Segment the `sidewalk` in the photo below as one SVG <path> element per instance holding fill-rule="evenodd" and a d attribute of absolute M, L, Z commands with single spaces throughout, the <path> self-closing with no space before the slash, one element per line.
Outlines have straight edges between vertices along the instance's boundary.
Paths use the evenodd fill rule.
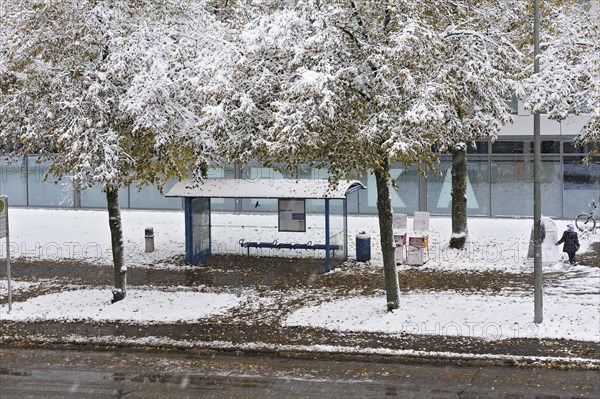
<path fill-rule="evenodd" d="M 600 308 L 600 268 L 593 264 L 600 246 L 598 242 L 583 243 L 588 256 L 580 255 L 581 266 L 571 268 L 559 263 L 546 268 L 544 275 L 544 322 L 540 325 L 533 324 L 532 273 L 523 254 L 509 253 L 513 244 L 504 235 L 494 236 L 474 222 L 471 229 L 472 239 L 480 238 L 479 245 L 504 251 L 504 256 L 490 254 L 482 261 L 475 256 L 475 251 L 453 254 L 449 251 L 421 267 L 400 267 L 401 308 L 391 314 L 386 312 L 383 274 L 376 250 L 372 261 L 365 264 L 352 261 L 328 274 L 323 274 L 323 260 L 267 258 L 230 255 L 213 257 L 208 264 L 198 267 L 182 266 L 181 254 L 183 237 L 173 237 L 153 255 L 137 254 L 128 260 L 128 297 L 123 301 L 110 306 L 112 269 L 105 261 L 43 256 L 17 259 L 13 264 L 14 311 L 7 313 L 6 298 L 2 298 L 0 309 L 1 345 L 125 345 L 173 348 L 205 348 L 302 354 L 384 357 L 388 360 L 477 362 L 507 364 L 538 364 L 600 368 L 599 312 Z M 508 234 L 521 230 L 528 239 L 527 223 L 521 220 L 500 220 L 497 225 L 510 226 Z M 90 212 L 64 211 L 61 220 L 75 216 L 79 225 L 91 226 L 83 220 L 98 216 Z M 433 236 L 442 246 L 447 221 L 441 218 L 432 223 Z M 37 245 L 50 251 L 37 234 L 29 234 L 33 241 L 22 241 L 29 251 Z M 155 212 L 132 212 L 123 219 L 144 217 L 147 222 Z M 181 214 L 166 212 L 157 216 L 179 223 Z M 5 296 L 5 273 L 1 268 L 0 295 Z M 50 234 L 55 243 L 66 243 L 70 238 Z M 99 237 L 86 236 L 86 242 L 105 244 Z M 354 223 L 370 224 L 372 231 L 374 221 L 361 218 Z"/>

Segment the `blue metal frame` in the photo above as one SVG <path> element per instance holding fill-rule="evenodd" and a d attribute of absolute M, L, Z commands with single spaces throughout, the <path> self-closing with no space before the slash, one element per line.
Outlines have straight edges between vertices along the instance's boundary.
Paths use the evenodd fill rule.
<path fill-rule="evenodd" d="M 331 247 L 330 238 L 330 204 L 329 199 L 325 199 L 325 239 L 326 261 L 326 273 L 330 272 L 331 268 L 331 256 L 330 251 Z"/>
<path fill-rule="evenodd" d="M 210 198 L 198 197 L 185 197 L 184 202 L 185 234 L 185 247 L 186 259 L 188 263 L 195 265 L 208 258 L 212 253 L 212 216 Z M 326 272 L 331 272 L 331 252 L 341 249 L 339 245 L 331 245 L 330 198 L 324 198 L 325 204 L 325 244 L 288 244 L 266 243 L 239 243 L 244 247 L 248 247 L 248 254 L 250 247 L 273 247 L 282 248 L 286 247 L 302 249 L 325 249 L 326 255 Z M 204 199 L 208 201 L 209 226 L 208 225 L 209 243 L 208 248 L 194 254 L 194 224 L 193 201 L 196 199 Z M 348 213 L 347 198 L 339 199 L 343 201 L 343 206 L 344 260 L 348 260 L 348 230 L 347 219 Z M 351 188 L 347 191 L 346 196 L 351 193 L 358 190 L 363 187 L 357 185 Z"/>
<path fill-rule="evenodd" d="M 343 219 L 344 227 L 343 225 L 344 237 L 344 260 L 348 260 L 348 236 L 347 217 L 348 215 L 347 198 L 343 199 Z"/>
<path fill-rule="evenodd" d="M 209 227 L 208 231 L 209 237 L 209 246 L 208 248 L 197 253 L 194 253 L 193 245 L 194 241 L 193 230 L 193 217 L 192 204 L 193 200 L 199 198 L 191 197 L 186 197 L 184 200 L 185 233 L 185 243 L 186 261 L 193 265 L 197 265 L 202 261 L 208 258 L 211 254 L 212 241 L 210 225 L 211 225 L 211 218 L 210 199 L 208 199 Z"/>

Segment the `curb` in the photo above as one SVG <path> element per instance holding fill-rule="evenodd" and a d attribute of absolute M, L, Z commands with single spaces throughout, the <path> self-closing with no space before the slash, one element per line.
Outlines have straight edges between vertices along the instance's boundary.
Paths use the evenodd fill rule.
<path fill-rule="evenodd" d="M 404 349 L 369 348 L 328 345 L 300 345 L 272 344 L 261 342 L 253 342 L 238 344 L 226 341 L 201 341 L 177 340 L 161 337 L 130 338 L 123 336 L 92 337 L 71 335 L 60 338 L 49 338 L 38 334 L 25 337 L 0 337 L 0 346 L 40 347 L 45 346 L 86 348 L 91 346 L 95 349 L 121 347 L 132 349 L 181 350 L 202 350 L 300 358 L 335 358 L 341 360 L 352 360 L 386 362 L 415 363 L 458 364 L 469 366 L 493 365 L 523 367 L 570 368 L 575 369 L 600 370 L 600 359 L 542 356 L 483 354 L 430 351 L 420 351 Z"/>

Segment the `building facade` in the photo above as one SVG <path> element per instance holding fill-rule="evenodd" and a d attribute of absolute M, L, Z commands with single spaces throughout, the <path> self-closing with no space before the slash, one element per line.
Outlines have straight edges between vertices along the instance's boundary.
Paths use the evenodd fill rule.
<path fill-rule="evenodd" d="M 468 211 L 470 215 L 485 216 L 510 216 L 525 217 L 533 215 L 533 117 L 521 109 L 514 109 L 514 123 L 505 127 L 495 142 L 481 140 L 468 148 Z M 550 121 L 542 115 L 542 163 L 541 182 L 543 215 L 558 218 L 571 218 L 588 209 L 587 204 L 592 200 L 600 201 L 600 157 L 589 157 L 593 144 L 578 148 L 573 139 L 586 121 L 586 116 L 570 118 L 563 122 Z M 78 192 L 67 177 L 57 181 L 53 176 L 44 179 L 48 165 L 37 161 L 35 155 L 24 158 L 0 160 L 0 194 L 8 195 L 11 206 L 71 208 L 104 208 L 106 204 L 105 196 L 98 187 Z M 392 190 L 392 201 L 395 212 L 411 214 L 415 211 L 428 211 L 434 215 L 449 215 L 451 211 L 451 158 L 442 155 L 438 171 L 428 171 L 426 175 L 420 174 L 416 168 L 399 165 L 392 165 L 391 175 L 399 188 Z M 181 199 L 164 197 L 155 187 L 139 187 L 133 186 L 120 189 L 121 208 L 126 209 L 163 209 L 180 210 L 184 207 Z M 277 179 L 281 178 L 320 179 L 327 178 L 325 170 L 309 170 L 300 171 L 298 176 L 286 176 L 259 165 L 229 165 L 209 171 L 209 177 L 215 179 Z M 376 188 L 374 176 L 358 177 L 368 188 L 348 198 L 348 209 L 351 214 L 376 214 Z M 276 210 L 276 203 L 263 200 L 260 210 L 255 210 L 253 200 L 213 199 L 212 208 L 217 211 L 263 212 Z M 166 192 L 175 181 L 165 187 Z"/>

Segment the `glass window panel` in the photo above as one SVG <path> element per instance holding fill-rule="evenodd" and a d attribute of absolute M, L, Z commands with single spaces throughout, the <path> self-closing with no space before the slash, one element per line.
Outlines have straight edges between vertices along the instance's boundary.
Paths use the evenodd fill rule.
<path fill-rule="evenodd" d="M 489 171 L 489 175 L 491 183 L 491 192 L 492 216 L 530 216 L 533 212 L 533 162 L 528 161 L 524 162 L 520 156 L 515 156 L 512 158 L 493 156 Z"/>
<path fill-rule="evenodd" d="M 37 163 L 38 156 L 29 156 L 28 161 L 28 198 L 29 206 L 56 207 L 72 207 L 74 202 L 74 192 L 71 180 L 68 176 L 57 178 L 50 174 L 45 181 L 44 177 L 51 163 L 47 162 L 43 163 Z"/>
<path fill-rule="evenodd" d="M 560 152 L 560 141 L 542 141 L 541 144 L 541 153 L 546 154 L 559 154 Z"/>
<path fill-rule="evenodd" d="M 563 205 L 564 213 L 563 217 L 570 218 L 574 217 L 583 212 L 589 212 L 588 204 L 594 199 L 599 203 L 600 197 L 600 158 L 595 158 L 586 165 L 582 163 L 584 157 L 570 157 L 564 157 L 564 163 L 563 168 L 564 172 L 564 188 Z"/>
<path fill-rule="evenodd" d="M 25 162 L 25 158 L 2 158 L 0 161 L 0 170 L 1 174 L 0 179 L 0 194 L 9 196 L 8 197 L 9 206 L 27 206 L 27 167 Z"/>
<path fill-rule="evenodd" d="M 316 170 L 318 174 L 325 174 L 325 176 L 320 178 L 326 178 L 328 177 L 326 169 L 314 169 L 307 165 L 302 165 L 294 172 L 290 172 L 286 170 L 282 170 L 280 171 L 273 168 L 263 166 L 255 162 L 248 165 L 242 166 L 242 178 L 251 180 L 258 179 L 289 179 L 293 180 L 300 179 L 310 179 L 315 177 L 314 174 Z M 277 167 L 283 168 L 285 164 L 276 164 Z"/>
<path fill-rule="evenodd" d="M 433 214 L 451 214 L 451 163 L 447 156 L 440 163 L 438 171 L 434 171 L 428 170 L 427 177 L 427 210 Z"/>
<path fill-rule="evenodd" d="M 86 208 L 101 208 L 106 209 L 107 205 L 106 194 L 102 190 L 101 185 L 94 185 L 94 186 L 85 190 L 81 191 L 80 198 L 81 203 L 81 207 Z M 128 188 L 119 188 L 119 205 L 122 210 L 128 208 Z"/>
<path fill-rule="evenodd" d="M 395 188 L 390 184 L 390 193 L 392 201 L 392 205 L 395 213 L 411 213 L 418 210 L 419 186 L 419 173 L 415 168 L 409 167 L 399 164 L 395 164 L 390 169 L 391 178 L 396 182 L 399 188 Z M 359 190 L 359 212 L 367 214 L 377 214 L 377 189 L 375 176 L 370 172 L 367 177 L 359 180 L 368 188 L 365 190 Z"/>
<path fill-rule="evenodd" d="M 581 146 L 577 146 L 575 142 L 574 141 L 570 141 L 570 142 L 565 141 L 564 143 L 563 141 L 563 153 L 568 154 L 588 154 L 591 149 L 593 148 L 593 144 L 588 144 Z"/>
<path fill-rule="evenodd" d="M 542 156 L 542 162 L 540 175 L 541 193 L 542 212 L 543 216 L 556 217 L 562 217 L 562 169 L 559 156 Z M 531 214 L 533 215 L 533 210 L 531 210 Z"/>
<path fill-rule="evenodd" d="M 207 172 L 207 176 L 210 180 L 211 179 L 227 178 L 225 177 L 230 178 L 231 170 L 232 166 L 228 165 L 224 167 L 221 167 L 209 168 Z"/>
<path fill-rule="evenodd" d="M 476 141 L 474 147 L 470 142 L 467 146 L 467 153 L 470 154 L 488 154 L 489 145 L 489 141 Z"/>
<path fill-rule="evenodd" d="M 487 156 L 479 156 L 469 155 L 467 167 L 468 178 L 467 195 L 467 209 L 468 215 L 482 215 L 489 216 L 491 213 L 490 183 L 489 160 Z"/>
<path fill-rule="evenodd" d="M 529 141 L 497 141 L 492 144 L 492 152 L 495 154 L 527 154 L 532 153 L 533 149 L 533 142 Z"/>
<path fill-rule="evenodd" d="M 210 198 L 210 204 L 212 211 L 219 211 L 232 212 L 236 211 L 236 205 L 238 200 L 231 198 Z M 209 169 L 207 173 L 209 179 L 231 179 L 236 178 L 235 165 L 225 165 L 225 167 L 221 167 L 213 168 Z"/>
<path fill-rule="evenodd" d="M 490 215 L 490 189 L 487 156 L 481 159 L 469 156 L 467 167 L 467 211 L 469 215 Z M 441 175 L 430 171 L 427 176 L 427 193 L 428 211 L 435 214 L 451 215 L 452 195 L 451 158 L 442 159 L 440 166 Z"/>
<path fill-rule="evenodd" d="M 155 186 L 145 186 L 141 188 L 134 183 L 130 188 L 130 207 L 133 209 L 182 209 L 183 206 L 181 198 L 171 198 L 165 197 Z M 163 192 L 168 192 L 171 187 L 178 181 L 175 180 L 169 180 L 164 186 Z"/>

